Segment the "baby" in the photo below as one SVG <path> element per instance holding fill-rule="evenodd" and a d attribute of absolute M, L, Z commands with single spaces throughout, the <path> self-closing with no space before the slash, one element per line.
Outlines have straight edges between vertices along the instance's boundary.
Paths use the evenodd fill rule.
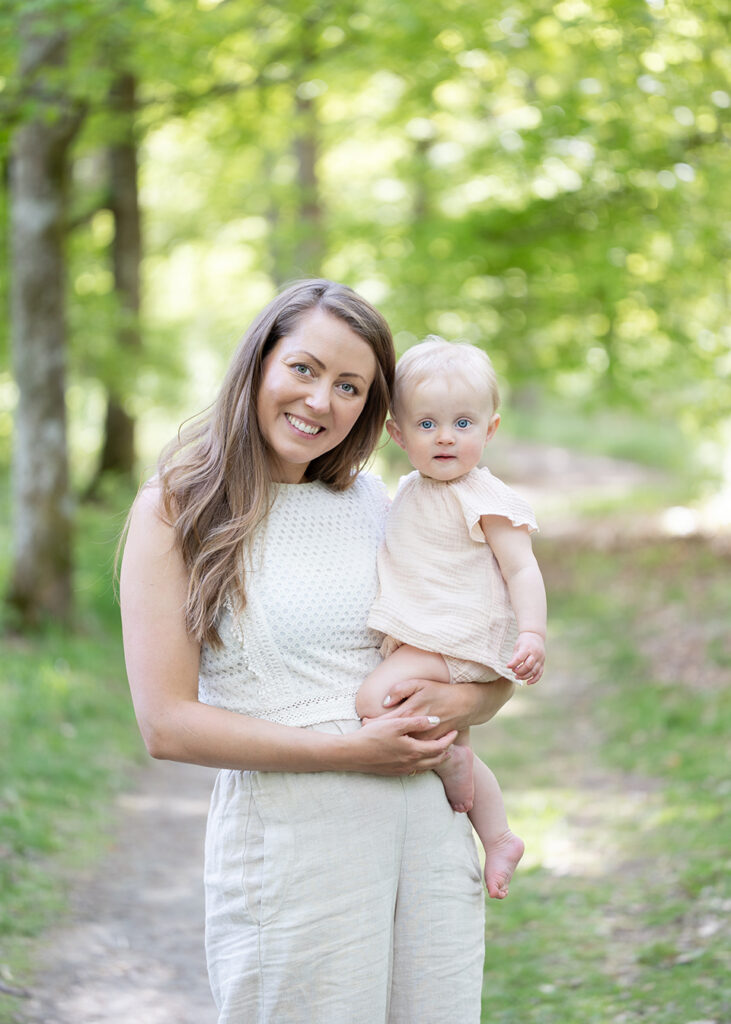
<path fill-rule="evenodd" d="M 432 337 L 408 350 L 397 366 L 389 435 L 405 450 L 415 471 L 402 479 L 387 520 L 385 543 L 378 557 L 379 593 L 370 613 L 369 626 L 385 634 L 382 664 L 367 677 L 357 695 L 357 710 L 362 719 L 384 714 L 392 685 L 417 677 L 448 683 L 491 681 L 503 676 L 517 683 L 537 683 L 543 672 L 545 654 L 546 600 L 543 580 L 531 547 L 530 533 L 538 529 L 532 511 L 525 501 L 479 464 L 485 445 L 500 425 L 498 384 L 489 357 L 478 348 Z M 509 829 L 500 788 L 492 771 L 471 753 L 468 730 L 459 734 L 448 760 L 437 769 L 454 810 L 468 812 L 486 852 L 485 879 L 489 897 L 504 899 L 514 870 L 524 851 L 523 841 Z"/>

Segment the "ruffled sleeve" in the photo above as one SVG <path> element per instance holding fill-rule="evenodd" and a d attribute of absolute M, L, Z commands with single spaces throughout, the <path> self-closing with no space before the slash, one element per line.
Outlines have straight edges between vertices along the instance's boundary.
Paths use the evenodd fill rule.
<path fill-rule="evenodd" d="M 491 515 L 503 516 L 511 521 L 515 527 L 527 526 L 530 533 L 536 532 L 538 528 L 533 510 L 527 502 L 508 486 L 484 467 L 475 469 L 462 478 L 451 484 L 451 489 L 460 506 L 470 538 L 477 543 L 486 543 L 480 524 L 480 516 Z"/>

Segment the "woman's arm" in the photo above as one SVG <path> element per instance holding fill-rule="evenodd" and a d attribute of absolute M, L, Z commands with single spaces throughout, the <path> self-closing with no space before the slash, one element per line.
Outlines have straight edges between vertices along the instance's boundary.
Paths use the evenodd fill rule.
<path fill-rule="evenodd" d="M 381 720 L 347 735 L 334 735 L 279 725 L 199 703 L 198 696 L 199 645 L 186 633 L 184 614 L 188 576 L 171 527 L 159 516 L 159 492 L 150 486 L 142 491 L 133 509 L 121 570 L 121 604 L 126 664 L 136 715 L 147 749 L 153 757 L 201 764 L 220 768 L 295 771 L 339 770 L 394 775 L 426 770 L 442 762 L 455 735 L 451 731 L 440 739 L 414 739 L 413 733 L 427 734 L 434 726 L 424 714 L 389 722 Z"/>

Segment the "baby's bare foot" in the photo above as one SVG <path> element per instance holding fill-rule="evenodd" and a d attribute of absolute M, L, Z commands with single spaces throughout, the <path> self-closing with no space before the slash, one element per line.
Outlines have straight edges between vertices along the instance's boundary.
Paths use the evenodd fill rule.
<path fill-rule="evenodd" d="M 514 871 L 524 852 L 524 841 L 509 829 L 485 847 L 485 880 L 489 896 L 498 899 L 504 899 L 508 894 L 508 887 Z"/>
<path fill-rule="evenodd" d="M 454 745 L 451 749 L 449 758 L 435 770 L 442 780 L 447 798 L 455 811 L 465 813 L 472 809 L 474 797 L 473 762 L 473 752 L 469 746 Z"/>

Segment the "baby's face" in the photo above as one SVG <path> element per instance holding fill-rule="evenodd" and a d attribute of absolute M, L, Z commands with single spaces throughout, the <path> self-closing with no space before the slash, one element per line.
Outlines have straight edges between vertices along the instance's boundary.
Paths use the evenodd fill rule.
<path fill-rule="evenodd" d="M 500 418 L 487 404 L 485 398 L 462 380 L 442 378 L 420 382 L 410 393 L 404 396 L 398 422 L 388 421 L 389 433 L 406 452 L 412 465 L 425 476 L 441 481 L 450 481 L 462 476 L 478 465 L 485 445 L 497 428 Z"/>

